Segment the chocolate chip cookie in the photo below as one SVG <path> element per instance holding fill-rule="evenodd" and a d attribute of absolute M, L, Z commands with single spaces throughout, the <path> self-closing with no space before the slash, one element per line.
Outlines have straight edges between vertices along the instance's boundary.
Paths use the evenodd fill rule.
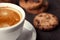
<path fill-rule="evenodd" d="M 58 24 L 58 19 L 55 15 L 48 13 L 41 13 L 36 16 L 35 17 L 33 21 L 34 26 L 39 29 L 44 30 L 49 30 L 55 28 Z"/>
<path fill-rule="evenodd" d="M 46 11 L 46 10 L 48 7 L 48 1 L 46 0 L 40 0 L 36 1 L 32 0 L 20 0 L 19 3 L 20 6 L 25 9 L 28 13 L 35 14 L 36 14 Z"/>

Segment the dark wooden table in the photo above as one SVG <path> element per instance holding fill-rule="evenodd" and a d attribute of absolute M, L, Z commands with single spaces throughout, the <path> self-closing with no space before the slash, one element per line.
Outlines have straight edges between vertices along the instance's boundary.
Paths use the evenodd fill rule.
<path fill-rule="evenodd" d="M 60 25 L 59 26 L 57 26 L 57 28 L 51 31 L 47 32 L 46 31 L 44 32 L 44 31 L 40 31 L 40 30 L 36 29 L 36 32 L 37 32 L 37 37 L 36 40 L 60 40 Z M 59 18 L 59 21 L 60 21 L 60 0 L 48 0 L 49 3 L 49 6 L 47 12 L 54 14 L 55 15 Z M 30 14 L 25 11 L 26 12 L 26 20 L 28 20 L 31 23 L 32 23 L 33 26 L 33 19 L 35 17 L 35 15 Z M 59 23 L 60 23 L 60 22 Z"/>

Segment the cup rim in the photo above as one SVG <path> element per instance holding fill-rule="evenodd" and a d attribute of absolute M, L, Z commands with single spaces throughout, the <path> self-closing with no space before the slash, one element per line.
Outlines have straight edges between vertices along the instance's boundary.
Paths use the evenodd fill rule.
<path fill-rule="evenodd" d="M 12 28 L 15 28 L 16 26 L 20 25 L 24 20 L 25 19 L 25 11 L 23 10 L 23 8 L 20 7 L 21 7 L 15 4 L 12 3 L 0 3 L 0 7 L 1 7 L 1 5 L 7 5 L 7 6 L 10 5 L 12 7 L 11 5 L 18 7 L 16 8 L 17 10 L 19 10 L 21 13 L 22 14 L 22 17 L 19 22 L 11 26 L 11 27 L 3 27 L 3 28 L 0 28 L 0 30 L 7 30 L 7 29 L 12 29 Z M 18 8 L 18 9 L 17 8 Z M 19 14 L 19 13 L 18 14 Z"/>

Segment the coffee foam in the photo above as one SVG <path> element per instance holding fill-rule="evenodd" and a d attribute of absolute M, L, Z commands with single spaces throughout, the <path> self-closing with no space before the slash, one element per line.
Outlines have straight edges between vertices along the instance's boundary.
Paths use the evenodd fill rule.
<path fill-rule="evenodd" d="M 16 18 L 16 17 L 13 16 L 14 18 L 12 18 L 12 16 L 11 17 L 10 16 L 8 16 L 8 11 L 3 11 L 2 13 L 0 13 L 0 16 L 2 16 L 2 17 L 0 17 L 0 19 L 2 19 L 2 20 L 0 20 L 0 22 L 3 21 L 5 22 L 4 20 L 7 19 L 7 21 L 10 21 L 10 23 L 8 22 L 8 24 L 7 23 L 0 23 L 0 25 L 1 27 L 8 27 L 8 26 L 11 26 L 9 24 L 13 24 L 15 22 L 15 20 L 18 21 L 19 19 Z M 21 14 L 19 14 L 20 12 L 17 10 L 12 8 L 7 8 L 7 7 L 4 7 L 3 9 L 5 8 L 5 9 L 11 10 L 19 14 L 21 20 Z M 15 20 L 8 20 L 11 19 L 11 18 L 13 19 L 15 18 Z M 9 17 L 8 19 L 7 17 Z M 16 16 L 16 14 L 15 15 Z M 9 14 L 10 14 L 10 13 Z M 3 18 L 3 19 L 2 18 Z"/>

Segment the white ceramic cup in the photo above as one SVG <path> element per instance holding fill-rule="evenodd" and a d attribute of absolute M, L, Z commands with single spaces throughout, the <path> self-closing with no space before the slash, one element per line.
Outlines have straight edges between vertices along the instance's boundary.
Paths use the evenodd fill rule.
<path fill-rule="evenodd" d="M 25 18 L 25 13 L 23 9 L 17 5 L 16 4 L 8 3 L 0 3 L 0 7 L 9 7 L 15 9 L 15 11 L 19 11 L 19 13 L 17 14 L 21 15 L 21 20 L 17 23 L 16 24 L 11 26 L 12 27 L 8 27 L 0 28 L 0 40 L 16 40 L 19 35 L 21 34 L 24 22 Z"/>

